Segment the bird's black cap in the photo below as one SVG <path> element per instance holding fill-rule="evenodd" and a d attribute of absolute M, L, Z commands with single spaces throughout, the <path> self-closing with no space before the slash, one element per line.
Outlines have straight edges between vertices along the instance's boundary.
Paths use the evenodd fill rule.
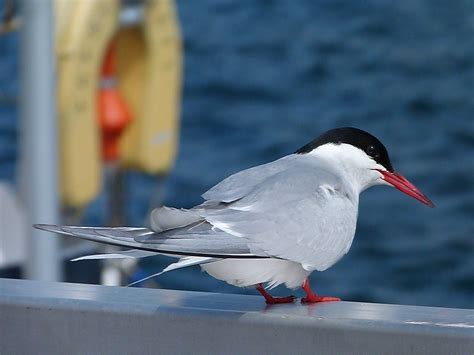
<path fill-rule="evenodd" d="M 296 151 L 295 154 L 306 154 L 318 147 L 328 143 L 339 144 L 343 143 L 352 145 L 362 150 L 379 164 L 385 167 L 388 171 L 393 172 L 393 168 L 389 158 L 388 153 L 384 145 L 374 136 L 360 129 L 348 127 L 347 127 L 333 129 L 328 131 Z"/>

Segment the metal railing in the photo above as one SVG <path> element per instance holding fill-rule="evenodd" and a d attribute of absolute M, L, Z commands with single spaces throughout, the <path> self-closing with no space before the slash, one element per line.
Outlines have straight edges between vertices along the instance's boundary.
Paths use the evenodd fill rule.
<path fill-rule="evenodd" d="M 387 354 L 474 354 L 474 310 L 344 302 L 309 305 L 294 304 L 266 306 L 260 297 L 240 295 L 113 287 L 4 279 L 0 279 L 0 354 L 201 354 Z"/>

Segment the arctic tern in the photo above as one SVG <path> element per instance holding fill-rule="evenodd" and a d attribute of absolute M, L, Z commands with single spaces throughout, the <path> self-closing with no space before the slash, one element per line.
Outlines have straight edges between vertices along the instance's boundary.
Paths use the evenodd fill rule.
<path fill-rule="evenodd" d="M 210 276 L 239 287 L 255 286 L 269 304 L 294 302 L 295 296 L 272 297 L 267 290 L 284 283 L 290 290 L 301 286 L 307 295 L 300 301 L 307 303 L 338 301 L 336 297 L 319 296 L 311 290 L 308 277 L 314 271 L 324 271 L 333 265 L 349 251 L 355 234 L 358 211 L 359 193 L 374 185 L 386 185 L 391 186 L 431 207 L 433 203 L 411 183 L 393 169 L 387 150 L 377 138 L 360 129 L 345 127 L 328 131 L 293 153 L 275 161 L 241 171 L 223 180 L 202 195 L 205 202 L 190 209 L 163 207 L 153 210 L 150 217 L 150 228 L 117 227 L 113 228 L 84 227 L 37 224 L 36 228 L 98 242 L 132 248 L 127 251 L 81 257 L 76 260 L 111 258 L 137 258 L 163 254 L 174 256 L 181 259 L 151 277 L 176 269 L 199 264 Z"/>

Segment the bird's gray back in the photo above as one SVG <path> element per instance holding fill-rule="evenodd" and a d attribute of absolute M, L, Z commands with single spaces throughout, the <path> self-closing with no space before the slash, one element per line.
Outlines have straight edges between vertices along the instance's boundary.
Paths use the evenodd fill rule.
<path fill-rule="evenodd" d="M 207 191 L 202 196 L 205 200 L 210 201 L 231 202 L 246 196 L 253 188 L 255 186 L 261 183 L 270 177 L 280 172 L 288 169 L 297 159 L 297 155 L 290 155 L 269 163 L 243 170 L 228 177 Z"/>

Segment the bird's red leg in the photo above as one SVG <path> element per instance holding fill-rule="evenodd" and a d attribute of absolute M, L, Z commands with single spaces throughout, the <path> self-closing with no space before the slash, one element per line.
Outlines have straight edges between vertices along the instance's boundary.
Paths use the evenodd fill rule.
<path fill-rule="evenodd" d="M 307 277 L 302 286 L 302 287 L 306 293 L 307 296 L 301 299 L 302 304 L 303 303 L 315 303 L 322 302 L 337 301 L 341 301 L 341 299 L 336 297 L 320 296 L 319 296 L 312 291 L 310 286 L 309 279 Z"/>
<path fill-rule="evenodd" d="M 267 304 L 275 304 L 288 303 L 292 303 L 295 299 L 297 297 L 290 295 L 292 296 L 282 297 L 274 297 L 269 294 L 264 288 L 261 284 L 257 284 L 256 287 L 257 291 L 264 297 Z"/>

